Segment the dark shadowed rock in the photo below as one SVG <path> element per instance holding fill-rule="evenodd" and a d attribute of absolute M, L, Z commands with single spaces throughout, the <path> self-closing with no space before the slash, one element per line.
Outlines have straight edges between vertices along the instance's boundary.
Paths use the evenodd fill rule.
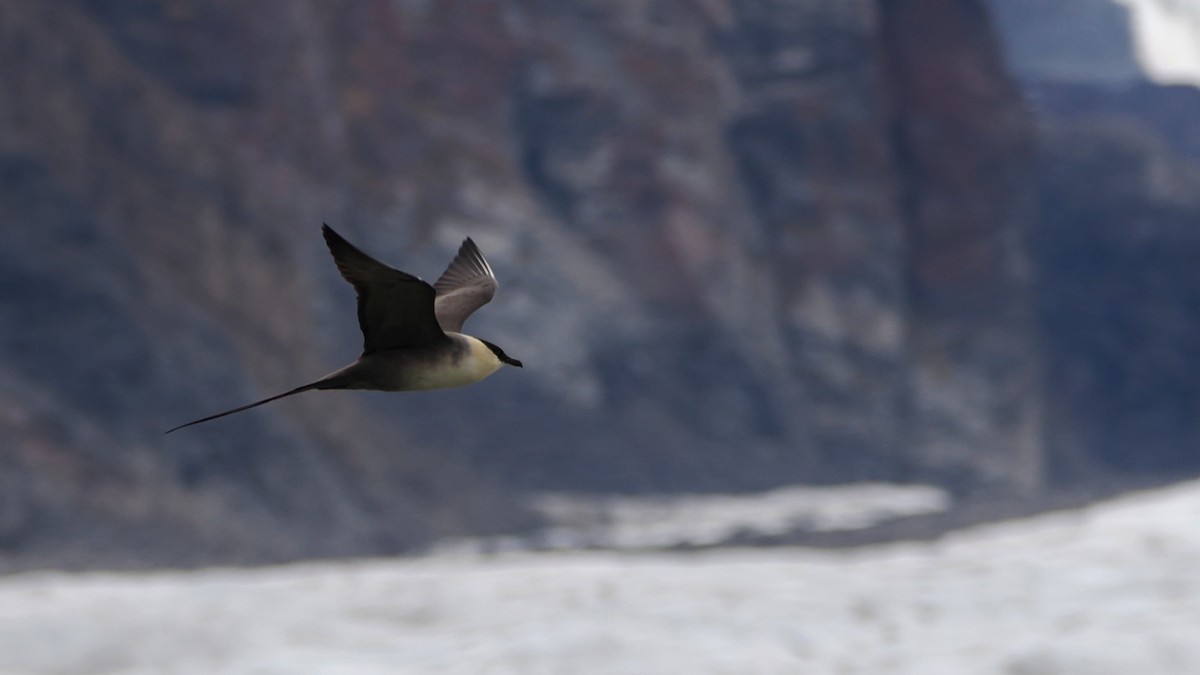
<path fill-rule="evenodd" d="M 1030 104 L 1039 116 L 1038 222 L 1032 238 L 1039 314 L 1045 345 L 1047 396 L 1046 430 L 1056 482 L 1094 481 L 1098 475 L 1166 477 L 1200 469 L 1200 453 L 1196 453 L 1195 386 L 1200 314 L 1196 310 L 1196 289 L 1200 279 L 1190 261 L 1196 254 L 1198 176 L 1200 163 L 1200 90 L 1187 85 L 1165 85 L 1148 81 L 1134 61 L 1129 10 L 1116 3 L 1076 0 L 1062 3 L 994 2 L 1004 38 Z M 1064 57 L 1073 44 L 1073 68 L 1048 58 L 1040 68 L 1027 68 L 1044 49 Z"/>
<path fill-rule="evenodd" d="M 178 93 L 202 105 L 233 105 L 247 103 L 254 94 L 245 53 L 249 36 L 242 31 L 244 25 L 236 15 L 236 2 L 202 3 L 166 3 L 153 0 L 76 0 L 72 3 L 87 10 L 101 25 L 133 63 L 155 76 Z"/>
<path fill-rule="evenodd" d="M 956 481 L 993 483 L 1034 491 L 1042 485 L 1045 459 L 1041 435 L 1041 370 L 1027 234 L 1034 215 L 1033 120 L 1004 68 L 984 4 L 941 0 L 902 0 L 882 3 L 883 38 L 894 110 L 893 130 L 901 188 L 901 208 L 906 227 L 906 269 L 910 318 L 907 335 L 911 370 L 908 427 L 912 451 L 936 470 L 957 476 Z"/>
<path fill-rule="evenodd" d="M 1035 242 L 1039 265 L 1039 308 L 1047 340 L 1050 437 L 1059 451 L 1055 472 L 1061 480 L 1078 480 L 1105 473 L 1165 476 L 1200 470 L 1200 428 L 1193 413 L 1200 399 L 1196 365 L 1200 360 L 1200 277 L 1194 261 L 1200 253 L 1200 166 L 1193 157 L 1176 154 L 1187 146 L 1171 145 L 1167 139 L 1185 130 L 1153 127 L 1154 112 L 1118 119 L 1103 115 L 1044 126 L 1040 222 Z"/>

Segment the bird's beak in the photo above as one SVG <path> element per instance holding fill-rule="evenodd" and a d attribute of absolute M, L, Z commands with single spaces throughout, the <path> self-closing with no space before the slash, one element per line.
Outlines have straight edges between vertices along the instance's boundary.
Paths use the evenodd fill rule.
<path fill-rule="evenodd" d="M 521 361 L 512 358 L 505 355 L 503 361 L 508 364 L 516 367 L 523 368 L 523 365 Z"/>

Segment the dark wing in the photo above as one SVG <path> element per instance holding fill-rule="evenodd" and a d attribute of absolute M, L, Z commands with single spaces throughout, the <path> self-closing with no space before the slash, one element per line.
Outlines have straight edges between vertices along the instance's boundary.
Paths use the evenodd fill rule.
<path fill-rule="evenodd" d="M 498 287 L 498 283 L 489 265 L 472 239 L 468 237 L 462 244 L 457 254 L 448 267 L 434 285 L 436 296 L 434 307 L 437 320 L 444 331 L 460 332 L 465 321 L 473 312 L 491 300 Z"/>
<path fill-rule="evenodd" d="M 323 224 L 322 233 L 341 274 L 357 291 L 357 312 L 364 339 L 364 354 L 390 349 L 425 346 L 446 338 L 434 313 L 435 290 L 423 280 L 379 262 L 352 245 L 327 225 Z"/>

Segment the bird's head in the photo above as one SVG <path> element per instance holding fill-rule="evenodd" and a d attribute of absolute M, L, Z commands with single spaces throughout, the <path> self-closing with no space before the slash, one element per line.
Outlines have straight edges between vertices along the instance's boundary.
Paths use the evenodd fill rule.
<path fill-rule="evenodd" d="M 509 356 L 498 346 L 485 340 L 481 340 L 502 363 L 517 367 L 523 367 L 522 362 Z"/>

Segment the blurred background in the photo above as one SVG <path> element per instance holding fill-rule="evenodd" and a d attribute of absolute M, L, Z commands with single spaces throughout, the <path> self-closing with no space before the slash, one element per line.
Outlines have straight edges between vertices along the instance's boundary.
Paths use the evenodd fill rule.
<path fill-rule="evenodd" d="M 934 486 L 957 506 L 917 530 L 1031 511 L 1200 473 L 1200 5 L 1163 0 L 886 0 L 372 1 L 0 0 L 0 569 L 183 566 L 415 552 L 448 538 L 513 536 L 543 527 L 555 498 L 756 493 L 796 485 L 877 482 Z M 432 281 L 469 234 L 496 268 L 502 291 L 467 327 L 526 363 L 469 388 L 417 394 L 314 392 L 164 437 L 167 427 L 309 382 L 358 355 L 353 290 L 339 278 L 318 232 L 324 220 L 378 258 Z"/>

